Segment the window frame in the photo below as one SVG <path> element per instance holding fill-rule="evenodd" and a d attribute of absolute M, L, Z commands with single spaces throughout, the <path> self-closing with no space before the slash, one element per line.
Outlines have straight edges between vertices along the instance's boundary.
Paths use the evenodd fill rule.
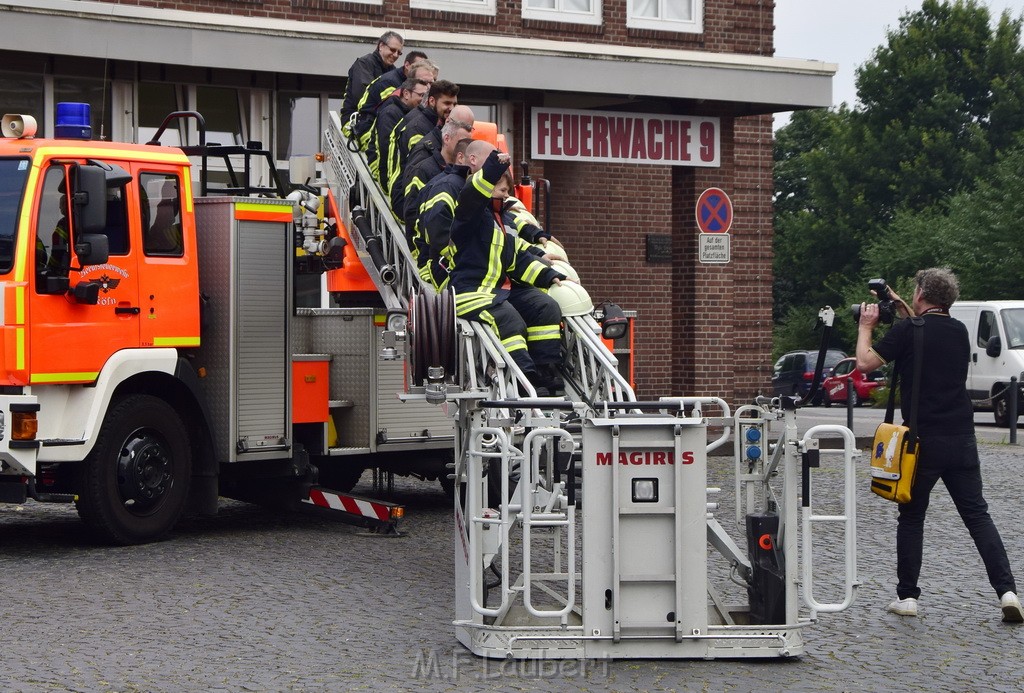
<path fill-rule="evenodd" d="M 525 19 L 587 25 L 600 26 L 603 22 L 603 7 L 602 0 L 590 0 L 592 4 L 590 13 L 568 11 L 560 7 L 565 0 L 554 0 L 557 7 L 553 9 L 528 7 L 529 0 L 522 0 L 522 17 Z"/>
<path fill-rule="evenodd" d="M 410 0 L 410 9 L 416 9 L 490 16 L 496 16 L 496 0 L 484 0 L 477 2 L 469 0 Z"/>
<path fill-rule="evenodd" d="M 635 0 L 627 0 L 627 17 L 626 22 L 627 28 L 636 29 L 643 29 L 681 33 L 703 33 L 704 0 L 690 0 L 693 5 L 692 20 L 687 21 L 635 16 L 634 11 Z M 658 0 L 659 10 L 663 9 L 664 4 L 672 0 Z"/>
<path fill-rule="evenodd" d="M 182 197 L 183 185 L 180 177 L 173 172 L 158 170 L 143 170 L 138 172 L 139 208 L 142 252 L 146 257 L 167 258 L 182 258 L 185 254 L 184 231 L 184 223 Z M 144 205 L 150 207 L 155 205 L 147 192 L 144 200 L 142 194 L 149 189 L 150 183 L 158 182 L 161 188 L 164 183 L 173 183 L 174 189 L 174 196 L 169 198 L 161 198 L 161 201 L 169 200 L 173 201 L 172 208 L 180 236 L 176 249 L 164 250 L 153 247 L 151 235 L 155 225 L 155 219 Z"/>

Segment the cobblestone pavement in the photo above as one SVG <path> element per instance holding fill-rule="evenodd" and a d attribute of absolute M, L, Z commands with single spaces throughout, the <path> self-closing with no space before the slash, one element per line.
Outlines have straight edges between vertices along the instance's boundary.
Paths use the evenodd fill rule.
<path fill-rule="evenodd" d="M 272 513 L 248 504 L 225 501 L 217 518 L 185 520 L 168 541 L 126 549 L 91 546 L 72 507 L 51 505 L 0 506 L 0 630 L 4 651 L 0 680 L 1 691 L 438 691 L 461 690 L 528 691 L 1016 691 L 1024 690 L 1024 627 L 1004 624 L 973 544 L 941 487 L 934 493 L 927 528 L 920 617 L 906 620 L 883 612 L 893 595 L 895 507 L 869 494 L 864 462 L 858 483 L 860 593 L 854 607 L 841 614 L 826 614 L 805 632 L 806 654 L 795 660 L 552 662 L 504 662 L 477 659 L 456 643 L 451 625 L 453 596 L 449 504 L 436 485 L 399 479 L 396 497 L 408 507 L 404 538 L 383 538 L 319 517 Z M 987 498 L 1019 578 L 1024 584 L 1024 540 L 1019 521 L 1024 451 L 1016 447 L 985 444 L 982 449 Z M 838 488 L 839 474 L 820 469 L 815 479 L 815 491 L 822 496 Z M 710 465 L 720 474 L 731 461 L 715 457 Z"/>

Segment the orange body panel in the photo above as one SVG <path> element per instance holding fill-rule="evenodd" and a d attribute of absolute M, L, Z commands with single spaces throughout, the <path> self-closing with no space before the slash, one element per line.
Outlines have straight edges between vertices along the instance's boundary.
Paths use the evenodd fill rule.
<path fill-rule="evenodd" d="M 196 347 L 199 343 L 198 267 L 188 159 L 178 149 L 98 142 L 20 140 L 19 146 L 35 150 L 30 155 L 34 172 L 23 205 L 14 269 L 0 280 L 8 282 L 4 292 L 3 381 L 12 384 L 92 383 L 111 355 L 122 349 L 146 347 Z M 85 163 L 90 160 L 106 162 L 131 174 L 132 180 L 124 190 L 124 206 L 127 210 L 127 248 L 113 249 L 108 262 L 68 272 L 71 288 L 83 281 L 99 282 L 99 301 L 94 305 L 78 303 L 70 294 L 44 294 L 36 287 L 36 234 L 53 232 L 40 228 L 38 210 L 42 196 L 44 175 L 56 161 L 74 161 Z M 138 186 L 140 171 L 178 177 L 181 194 L 181 233 L 184 257 L 156 257 L 143 254 L 140 196 Z M 76 256 L 71 258 L 72 268 L 79 267 Z"/>
<path fill-rule="evenodd" d="M 329 416 L 329 389 L 328 385 L 329 369 L 329 360 L 318 361 L 292 361 L 292 423 L 309 423 L 326 422 Z"/>
<path fill-rule="evenodd" d="M 336 220 L 338 231 L 338 236 L 342 238 L 346 244 L 343 250 L 343 263 L 341 269 L 327 271 L 327 287 L 330 292 L 377 292 L 376 287 L 359 258 L 354 244 L 350 234 L 343 223 L 333 194 L 328 191 L 325 201 L 326 205 L 325 215 Z"/>

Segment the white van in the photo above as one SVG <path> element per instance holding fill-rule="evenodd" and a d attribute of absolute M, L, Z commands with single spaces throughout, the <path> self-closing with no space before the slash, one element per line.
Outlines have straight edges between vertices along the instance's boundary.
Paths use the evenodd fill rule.
<path fill-rule="evenodd" d="M 950 309 L 951 316 L 965 323 L 970 338 L 971 354 L 967 386 L 976 410 L 992 410 L 997 426 L 1008 426 L 1009 422 L 1007 400 L 1005 391 L 1012 376 L 1016 376 L 1019 384 L 1024 373 L 1024 301 L 1014 300 L 995 301 L 958 301 Z M 1018 390 L 1018 415 L 1024 413 L 1024 390 Z"/>

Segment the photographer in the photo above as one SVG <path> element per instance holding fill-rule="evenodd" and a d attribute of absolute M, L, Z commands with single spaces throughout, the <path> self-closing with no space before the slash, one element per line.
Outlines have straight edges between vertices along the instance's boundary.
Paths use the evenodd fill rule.
<path fill-rule="evenodd" d="M 944 483 L 985 564 L 990 583 L 999 597 L 1004 622 L 1024 622 L 1024 617 L 1006 552 L 983 497 L 980 464 L 974 430 L 973 409 L 965 386 L 971 346 L 965 326 L 949 316 L 948 309 L 959 296 L 958 280 L 950 270 L 941 267 L 917 271 L 912 307 L 882 283 L 881 290 L 873 291 L 883 303 L 891 298 L 900 317 L 921 316 L 924 320 L 922 376 L 919 391 L 917 471 L 908 503 L 899 505 L 896 545 L 897 561 L 897 600 L 888 605 L 888 611 L 904 616 L 917 616 L 918 582 L 922 560 L 924 522 L 931 490 L 940 478 Z M 871 345 L 872 332 L 879 321 L 879 304 L 861 304 L 856 352 L 857 368 L 866 374 L 893 360 L 900 378 L 901 414 L 908 421 L 913 381 L 913 326 L 910 320 L 899 320 L 878 343 Z"/>

